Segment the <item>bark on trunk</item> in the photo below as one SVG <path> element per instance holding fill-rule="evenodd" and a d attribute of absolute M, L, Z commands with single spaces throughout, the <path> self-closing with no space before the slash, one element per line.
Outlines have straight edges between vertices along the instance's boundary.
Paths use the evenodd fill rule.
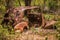
<path fill-rule="evenodd" d="M 31 6 L 31 0 L 24 0 L 25 2 L 25 6 Z M 25 10 L 25 14 L 27 17 L 27 13 L 30 13 L 30 10 Z"/>

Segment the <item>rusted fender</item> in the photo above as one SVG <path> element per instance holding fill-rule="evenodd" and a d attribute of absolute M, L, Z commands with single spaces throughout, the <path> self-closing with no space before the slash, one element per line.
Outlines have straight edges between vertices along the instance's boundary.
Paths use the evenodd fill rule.
<path fill-rule="evenodd" d="M 48 27 L 55 24 L 57 22 L 53 20 L 49 21 L 47 21 L 45 27 Z"/>
<path fill-rule="evenodd" d="M 15 31 L 20 30 L 20 32 L 24 32 L 23 31 L 25 27 L 28 28 L 28 23 L 26 22 L 21 22 L 17 24 L 14 28 Z"/>

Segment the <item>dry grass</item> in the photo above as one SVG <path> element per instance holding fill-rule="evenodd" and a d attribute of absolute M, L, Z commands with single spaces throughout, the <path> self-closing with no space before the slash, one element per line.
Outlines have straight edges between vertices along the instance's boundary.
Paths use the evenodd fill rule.
<path fill-rule="evenodd" d="M 57 40 L 56 35 L 57 33 L 58 35 L 58 32 L 54 30 L 44 29 L 39 29 L 41 30 L 38 29 L 37 33 L 36 30 L 29 30 L 25 32 L 21 33 L 15 33 L 15 35 L 11 35 L 7 36 L 9 38 L 6 40 Z"/>

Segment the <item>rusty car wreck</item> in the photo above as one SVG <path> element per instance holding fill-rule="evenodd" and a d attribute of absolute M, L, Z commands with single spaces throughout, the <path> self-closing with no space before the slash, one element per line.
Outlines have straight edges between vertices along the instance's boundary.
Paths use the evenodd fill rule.
<path fill-rule="evenodd" d="M 26 17 L 27 17 L 28 20 L 25 20 L 24 17 L 25 16 L 24 12 L 25 10 L 29 10 L 39 8 L 38 6 L 25 6 L 23 7 L 19 7 L 8 9 L 6 14 L 13 14 L 13 17 L 5 17 L 4 20 L 13 20 L 12 24 L 11 24 L 16 32 L 16 30 L 21 30 L 19 31 L 23 32 L 24 28 L 29 28 L 33 26 L 36 27 L 42 26 L 40 27 L 44 28 L 48 29 L 46 28 L 51 28 L 51 25 L 53 25 L 57 22 L 53 20 L 46 22 L 45 21 L 43 14 L 44 13 L 35 13 L 37 14 L 33 13 L 28 13 Z M 3 20 L 2 25 L 4 22 Z M 9 13 L 10 12 L 12 13 Z M 6 22 L 6 24 L 7 24 L 7 23 Z"/>

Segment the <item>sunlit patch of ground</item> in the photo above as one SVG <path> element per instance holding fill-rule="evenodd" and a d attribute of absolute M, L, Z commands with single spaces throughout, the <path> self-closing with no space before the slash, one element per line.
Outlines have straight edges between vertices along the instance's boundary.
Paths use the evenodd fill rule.
<path fill-rule="evenodd" d="M 58 32 L 55 30 L 43 29 L 38 29 L 40 28 L 32 30 L 27 30 L 26 32 L 20 33 L 15 33 L 14 35 L 10 35 L 6 36 L 8 37 L 8 40 L 57 40 L 56 34 L 57 36 Z"/>

